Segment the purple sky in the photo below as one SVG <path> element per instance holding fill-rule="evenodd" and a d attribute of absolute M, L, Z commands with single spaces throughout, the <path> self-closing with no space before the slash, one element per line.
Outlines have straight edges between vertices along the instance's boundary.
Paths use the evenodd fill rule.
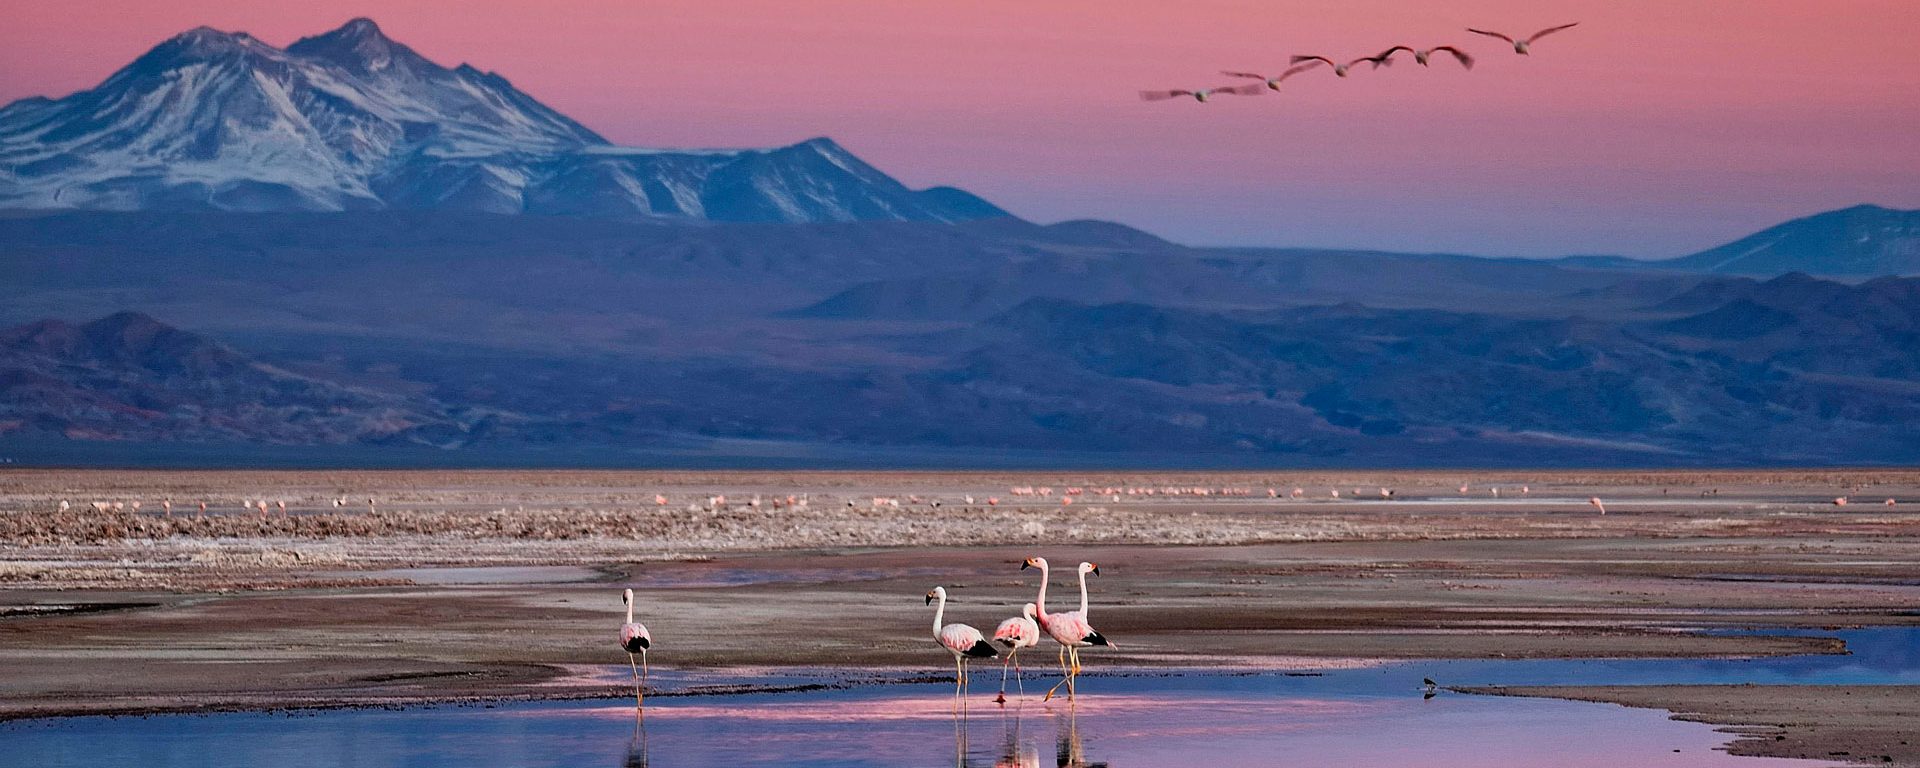
<path fill-rule="evenodd" d="M 501 73 L 535 96 L 618 142 L 650 146 L 756 146 L 829 135 L 911 185 L 958 184 L 1035 221 L 1090 217 L 1118 220 L 1191 244 L 1314 245 L 1532 256 L 1604 252 L 1667 257 L 1710 247 L 1788 218 L 1861 202 L 1920 209 L 1920 14 L 1911 0 L 1411 0 L 1118 2 L 1114 0 L 899 2 L 892 0 L 573 0 L 569 3 L 396 0 L 296 4 L 233 0 L 133 3 L 75 0 L 13 4 L 0 28 L 0 100 L 86 89 L 160 40 L 201 23 L 283 44 L 366 14 L 394 37 L 448 66 L 463 61 Z M 1145 104 L 1136 90 L 1224 84 L 1216 69 L 1280 69 L 1293 52 L 1354 58 L 1397 44 L 1461 44 L 1482 58 L 1475 71 L 1403 64 L 1341 80 L 1321 71 L 1289 81 L 1281 95 Z M 1520 33 L 1574 20 L 1583 26 L 1543 40 L 1528 58 L 1462 30 L 1470 24 Z"/>

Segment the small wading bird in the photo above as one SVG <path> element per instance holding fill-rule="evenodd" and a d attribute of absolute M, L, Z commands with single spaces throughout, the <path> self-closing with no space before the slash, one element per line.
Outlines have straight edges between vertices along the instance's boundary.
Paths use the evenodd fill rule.
<path fill-rule="evenodd" d="M 1035 618 L 1037 607 L 1035 603 L 1025 603 L 1022 608 L 1022 616 L 1006 619 L 995 629 L 993 641 L 1007 649 L 1003 663 L 1003 681 L 996 702 L 1005 702 L 1004 693 L 1007 667 L 1011 662 L 1020 694 L 1024 697 L 1024 689 L 1017 657 L 1018 650 L 1036 646 L 1040 639 L 1040 630 Z"/>
<path fill-rule="evenodd" d="M 1270 77 L 1256 73 L 1233 71 L 1222 71 L 1222 74 L 1232 77 L 1247 78 L 1263 81 L 1264 88 L 1278 92 L 1280 83 L 1293 76 L 1316 67 L 1317 63 L 1295 66 L 1291 67 L 1278 75 Z M 1270 495 L 1278 495 L 1273 490 L 1269 489 Z"/>
<path fill-rule="evenodd" d="M 1182 89 L 1168 90 L 1140 91 L 1140 98 L 1145 101 L 1160 101 L 1185 97 L 1204 103 L 1216 95 L 1224 94 L 1231 95 L 1259 95 L 1265 88 L 1260 85 L 1246 85 L 1244 86 L 1228 86 L 1191 90 Z"/>
<path fill-rule="evenodd" d="M 1042 579 L 1035 605 L 1039 626 L 1061 645 L 1061 663 L 1065 677 L 1043 696 L 1043 701 L 1050 699 L 1062 684 L 1068 686 L 1070 699 L 1076 695 L 1075 681 L 1081 668 L 1078 659 L 1078 648 L 1095 645 L 1113 646 L 1108 640 L 1091 627 L 1087 617 L 1085 576 L 1089 573 L 1098 574 L 1098 568 L 1090 563 L 1082 563 L 1079 569 L 1082 609 L 1078 611 L 1048 614 L 1045 607 L 1045 599 L 1050 573 L 1049 566 L 1045 558 L 1031 557 L 1023 563 L 1022 570 L 1031 567 L 1041 570 Z"/>
<path fill-rule="evenodd" d="M 967 665 L 973 658 L 994 658 L 997 652 L 980 631 L 968 625 L 958 623 L 942 625 L 947 595 L 945 587 L 936 587 L 926 595 L 927 605 L 938 601 L 933 623 L 933 638 L 944 648 L 954 656 L 956 667 L 956 697 L 964 693 L 967 680 Z"/>
<path fill-rule="evenodd" d="M 1472 56 L 1453 46 L 1439 46 L 1429 49 L 1421 50 L 1402 45 L 1390 48 L 1376 57 L 1383 63 L 1390 63 L 1390 56 L 1399 51 L 1406 51 L 1412 53 L 1417 63 L 1423 67 L 1430 66 L 1430 58 L 1433 53 L 1444 51 L 1451 55 L 1466 69 L 1471 70 L 1475 61 Z"/>
<path fill-rule="evenodd" d="M 1291 63 L 1295 65 L 1302 65 L 1306 68 L 1312 68 L 1322 62 L 1332 68 L 1335 75 L 1342 78 L 1347 77 L 1352 66 L 1364 62 L 1371 62 L 1375 68 L 1390 62 L 1389 54 L 1383 54 L 1379 56 L 1358 58 L 1343 64 L 1334 61 L 1324 56 L 1318 56 L 1296 55 L 1291 58 Z"/>
<path fill-rule="evenodd" d="M 629 654 L 630 668 L 633 672 L 636 695 L 636 708 L 643 708 L 643 682 L 646 671 L 646 656 L 651 644 L 650 634 L 646 627 L 633 619 L 634 598 L 632 589 L 625 589 L 623 595 L 623 600 L 626 610 L 625 621 L 620 630 L 620 646 Z M 639 668 L 634 667 L 635 653 L 639 654 Z"/>
<path fill-rule="evenodd" d="M 1606 515 L 1606 510 L 1601 500 L 1597 497 L 1590 497 L 1588 503 L 1597 509 L 1600 515 Z"/>
<path fill-rule="evenodd" d="M 1512 44 L 1516 54 L 1529 55 L 1531 44 L 1544 36 L 1576 26 L 1578 22 L 1568 24 L 1552 27 L 1539 31 L 1528 37 L 1519 39 L 1497 32 L 1468 28 L 1469 32 L 1504 40 Z"/>

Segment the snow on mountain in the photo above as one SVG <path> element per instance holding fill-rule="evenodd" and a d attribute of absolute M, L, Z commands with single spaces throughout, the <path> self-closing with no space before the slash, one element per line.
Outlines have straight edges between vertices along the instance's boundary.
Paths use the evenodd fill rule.
<path fill-rule="evenodd" d="M 884 220 L 957 221 L 1008 215 L 985 201 L 953 188 L 913 191 L 825 138 L 771 150 L 679 151 L 619 147 L 512 86 L 504 77 L 468 66 L 442 67 L 386 36 L 369 19 L 356 19 L 337 29 L 278 49 L 247 35 L 198 27 L 164 42 L 95 87 L 60 99 L 30 98 L 0 108 L 0 208 L 33 209 L 316 211 L 390 208 L 781 222 Z"/>

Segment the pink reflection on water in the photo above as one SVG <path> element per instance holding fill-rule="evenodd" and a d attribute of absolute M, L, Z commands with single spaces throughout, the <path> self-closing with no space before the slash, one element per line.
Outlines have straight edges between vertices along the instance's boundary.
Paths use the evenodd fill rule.
<path fill-rule="evenodd" d="M 989 696 L 973 696 L 962 713 L 969 717 L 998 717 L 1005 713 L 1032 715 L 1074 710 L 1079 716 L 1124 719 L 1171 713 L 1207 713 L 1208 717 L 1228 719 L 1262 717 L 1318 718 L 1359 715 L 1383 707 L 1383 703 L 1304 698 L 1170 697 L 1145 694 L 1107 694 L 1084 696 L 1072 705 L 1062 703 L 1010 702 L 1006 709 L 993 704 Z M 824 723 L 920 721 L 948 721 L 956 717 L 955 700 L 949 693 L 915 694 L 846 700 L 813 698 L 773 702 L 731 702 L 723 697 L 665 700 L 648 708 L 648 716 L 680 719 L 711 718 L 743 722 Z M 565 711 L 564 715 L 627 719 L 634 715 L 630 705 Z M 554 711 L 522 710 L 511 713 L 520 717 L 557 716 Z M 1164 734 L 1165 726 L 1154 730 Z"/>

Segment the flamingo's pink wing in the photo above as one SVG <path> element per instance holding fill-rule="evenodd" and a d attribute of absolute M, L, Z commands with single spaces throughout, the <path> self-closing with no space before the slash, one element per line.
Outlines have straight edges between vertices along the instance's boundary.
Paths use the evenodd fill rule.
<path fill-rule="evenodd" d="M 958 653 L 966 653 L 985 639 L 977 629 L 963 624 L 950 624 L 942 628 L 938 638 L 942 645 Z"/>

